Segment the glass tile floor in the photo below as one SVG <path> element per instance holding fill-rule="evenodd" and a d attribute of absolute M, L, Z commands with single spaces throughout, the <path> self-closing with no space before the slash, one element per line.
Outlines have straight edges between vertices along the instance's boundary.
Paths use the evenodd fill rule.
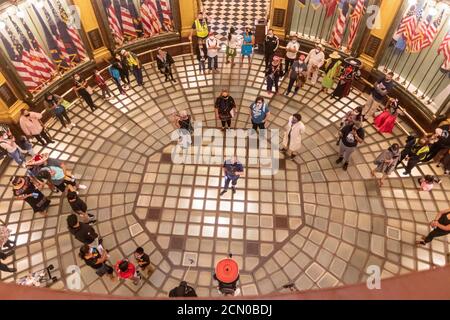
<path fill-rule="evenodd" d="M 78 265 L 81 271 L 81 291 L 116 295 L 153 297 L 164 296 L 184 278 L 195 288 L 199 296 L 218 296 L 212 276 L 215 263 L 231 252 L 241 267 L 240 295 L 265 294 L 282 291 L 282 286 L 293 282 L 300 291 L 363 282 L 367 277 L 367 266 L 378 265 L 384 278 L 446 264 L 449 248 L 448 237 L 438 238 L 426 247 L 419 248 L 414 245 L 415 239 L 429 231 L 428 223 L 437 211 L 449 207 L 450 191 L 446 187 L 450 182 L 434 164 L 424 164 L 415 169 L 411 177 L 401 176 L 401 166 L 380 190 L 370 175 L 373 161 L 379 152 L 395 142 L 403 144 L 406 136 L 397 126 L 392 135 L 380 135 L 371 124 L 366 124 L 367 138 L 355 154 L 347 172 L 335 165 L 337 149 L 336 134 L 340 120 L 348 110 L 364 103 L 366 96 L 354 89 L 349 97 L 336 102 L 308 84 L 295 98 L 278 95 L 270 100 L 272 115 L 269 128 L 282 130 L 293 112 L 300 112 L 307 127 L 301 154 L 294 162 L 280 157 L 278 173 L 264 176 L 258 166 L 249 164 L 254 155 L 244 147 L 236 147 L 235 151 L 246 166 L 246 176 L 239 181 L 237 193 L 218 196 L 223 182 L 220 164 L 173 164 L 170 153 L 174 145 L 170 138 L 174 128 L 171 122 L 173 111 L 186 109 L 206 128 L 217 128 L 213 105 L 222 88 L 228 88 L 239 108 L 233 123 L 233 128 L 249 128 L 249 105 L 259 94 L 266 97 L 261 56 L 256 55 L 252 66 L 230 70 L 220 57 L 221 74 L 201 75 L 190 56 L 176 57 L 177 81 L 175 85 L 162 82 L 154 65 L 146 67 L 144 89 L 128 90 L 129 96 L 103 101 L 96 94 L 96 100 L 100 108 L 92 114 L 82 105 L 75 106 L 70 113 L 77 126 L 67 134 L 57 122 L 50 129 L 57 143 L 45 148 L 36 147 L 36 151 L 50 152 L 52 157 L 63 160 L 89 189 L 80 193 L 88 205 L 89 211 L 98 217 L 97 229 L 110 253 L 112 263 L 123 257 L 130 257 L 137 246 L 143 246 L 157 270 L 137 287 L 130 282 L 113 282 L 100 278 L 77 257 L 80 243 L 67 232 L 66 216 L 71 212 L 67 202 L 60 194 L 49 194 L 52 202 L 48 218 L 34 216 L 30 208 L 21 201 L 13 200 L 9 178 L 25 172 L 12 162 L 0 178 L 0 217 L 12 230 L 17 243 L 16 254 L 3 262 L 18 268 L 17 274 L 1 273 L 1 281 L 9 282 L 53 263 L 59 280 L 52 288 L 68 289 L 72 280 L 69 266 Z M 442 175 L 443 182 L 430 193 L 418 192 L 417 178 L 423 174 Z M 191 270 L 185 274 L 191 258 L 194 262 Z M 286 79 L 281 86 L 282 93 L 287 86 Z M 406 123 L 400 124 L 412 132 Z"/>

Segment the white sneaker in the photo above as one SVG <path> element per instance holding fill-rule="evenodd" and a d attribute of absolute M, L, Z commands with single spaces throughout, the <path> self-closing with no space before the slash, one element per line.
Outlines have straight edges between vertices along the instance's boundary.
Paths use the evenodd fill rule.
<path fill-rule="evenodd" d="M 87 188 L 87 186 L 85 185 L 80 184 L 79 186 L 78 184 L 78 189 L 82 190 L 86 190 Z"/>
<path fill-rule="evenodd" d="M 76 125 L 73 121 L 70 125 L 73 127 L 77 126 Z"/>

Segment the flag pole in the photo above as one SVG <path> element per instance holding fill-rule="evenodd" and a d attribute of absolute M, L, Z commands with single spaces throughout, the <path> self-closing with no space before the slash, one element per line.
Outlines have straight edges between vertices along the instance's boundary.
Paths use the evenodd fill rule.
<path fill-rule="evenodd" d="M 405 62 L 403 66 L 398 74 L 397 79 L 396 77 L 396 81 L 399 81 L 400 79 L 400 77 L 405 68 L 409 61 L 412 55 L 410 51 L 408 54 L 408 57 Z"/>
<path fill-rule="evenodd" d="M 429 105 L 432 101 L 433 103 L 433 97 L 436 93 L 439 88 L 442 81 L 445 78 L 446 74 L 447 73 L 443 73 L 441 77 L 440 77 L 436 83 L 433 93 L 430 94 L 430 98 L 427 102 Z"/>
<path fill-rule="evenodd" d="M 429 83 L 427 87 L 424 91 L 421 97 L 421 99 L 424 99 L 425 98 L 428 91 L 429 91 L 430 87 L 433 88 L 434 88 L 434 81 L 438 75 L 440 71 L 440 69 L 438 69 L 433 77 Z"/>
<path fill-rule="evenodd" d="M 340 9 L 338 8 L 336 8 L 334 13 L 332 17 L 331 16 L 330 24 L 329 28 L 326 35 L 327 35 L 326 39 L 329 39 L 330 37 L 334 22 L 336 16 L 336 12 Z M 326 40 L 327 42 L 329 41 L 327 40 Z"/>
<path fill-rule="evenodd" d="M 297 22 L 297 33 L 299 33 L 299 27 L 300 23 L 301 13 L 302 12 L 301 9 L 304 9 L 300 6 L 298 17 Z M 304 37 L 304 33 L 303 31 L 303 35 Z"/>
<path fill-rule="evenodd" d="M 303 28 L 303 34 L 305 37 L 306 28 L 307 20 L 309 12 L 309 6 L 310 8 L 309 4 L 307 7 L 306 17 L 305 18 L 305 22 Z M 308 37 L 309 39 L 309 34 Z"/>
<path fill-rule="evenodd" d="M 324 23 L 325 19 L 326 18 L 321 16 L 323 15 L 322 13 L 322 9 L 319 10 L 321 10 L 320 17 L 320 21 L 318 25 L 317 26 L 316 34 L 318 39 L 320 40 L 322 36 Z M 320 36 L 319 33 L 319 28 L 320 30 Z"/>
<path fill-rule="evenodd" d="M 313 13 L 314 11 L 313 15 L 310 25 L 310 38 L 312 38 L 312 31 L 313 23 L 316 15 L 316 11 L 313 7 Z M 311 7 L 311 2 L 310 5 Z"/>
<path fill-rule="evenodd" d="M 389 56 L 387 60 L 384 68 L 384 72 L 386 72 L 390 69 L 388 69 L 390 62 L 391 64 L 392 59 L 394 56 L 395 47 L 394 45 L 391 49 L 391 51 Z"/>
<path fill-rule="evenodd" d="M 427 77 L 423 77 L 421 81 L 414 92 L 412 93 L 416 94 L 420 91 L 419 90 L 420 87 L 423 83 L 426 78 Z M 440 55 L 436 55 L 434 59 L 429 68 L 431 68 L 434 64 L 439 56 Z M 423 60 L 420 64 L 421 66 L 424 61 L 426 57 L 426 55 Z"/>
<path fill-rule="evenodd" d="M 414 60 L 412 68 L 410 69 L 405 78 L 404 82 L 402 82 L 402 85 L 405 85 L 409 76 L 411 75 L 412 70 L 414 70 L 414 68 L 418 60 L 422 54 L 423 53 L 423 49 L 417 56 L 418 57 Z M 408 89 L 412 82 L 412 80 L 411 80 L 407 88 Z M 419 68 L 416 71 L 416 73 L 418 72 Z M 415 75 L 415 74 L 414 74 L 413 79 Z"/>

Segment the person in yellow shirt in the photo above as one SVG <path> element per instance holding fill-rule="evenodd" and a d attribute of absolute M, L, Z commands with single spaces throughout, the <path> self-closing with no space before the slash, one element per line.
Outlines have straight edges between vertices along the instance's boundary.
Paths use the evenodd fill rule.
<path fill-rule="evenodd" d="M 192 41 L 192 38 L 195 30 L 198 41 L 198 45 L 200 46 L 204 44 L 205 44 L 206 40 L 207 39 L 210 32 L 209 31 L 208 19 L 204 16 L 203 12 L 199 12 L 197 16 L 197 18 L 194 22 L 192 26 L 191 32 L 189 36 L 189 40 Z"/>
<path fill-rule="evenodd" d="M 143 82 L 142 65 L 137 55 L 134 53 L 125 50 L 121 50 L 121 55 L 123 56 L 126 63 L 131 71 L 132 71 L 139 86 L 143 86 Z"/>

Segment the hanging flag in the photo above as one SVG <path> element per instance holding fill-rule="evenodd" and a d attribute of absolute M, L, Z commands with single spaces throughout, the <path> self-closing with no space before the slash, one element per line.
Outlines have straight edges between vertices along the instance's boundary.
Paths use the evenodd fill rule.
<path fill-rule="evenodd" d="M 63 21 L 50 0 L 48 0 L 48 4 L 53 16 L 50 21 L 56 21 L 56 24 L 58 35 L 62 42 L 70 58 L 70 63 L 74 62 L 78 63 L 81 61 L 81 57 L 78 54 L 77 49 L 74 43 L 72 38 L 69 33 L 68 29 L 67 24 Z"/>
<path fill-rule="evenodd" d="M 34 11 L 40 23 L 43 30 L 46 41 L 53 60 L 59 70 L 63 71 L 67 70 L 71 67 L 67 62 L 63 54 L 60 50 L 60 46 L 57 42 L 48 28 L 47 25 L 42 18 L 38 10 L 32 5 Z"/>
<path fill-rule="evenodd" d="M 155 0 L 144 0 L 146 9 L 148 11 L 148 15 L 150 19 L 151 25 L 152 31 L 153 29 L 153 34 L 157 34 L 161 32 L 162 26 L 158 13 L 158 8 L 156 3 Z"/>
<path fill-rule="evenodd" d="M 110 1 L 112 0 L 103 0 L 103 5 L 106 11 L 108 18 L 108 22 L 111 29 L 111 32 L 115 41 L 118 46 L 122 45 L 124 40 L 122 30 L 120 26 L 119 22 L 113 2 Z"/>
<path fill-rule="evenodd" d="M 434 22 L 429 24 L 424 34 L 422 42 L 419 46 L 420 46 L 420 50 L 422 50 L 427 47 L 432 45 L 438 33 L 438 31 L 439 27 L 442 22 L 444 13 L 443 9 L 441 13 L 439 16 Z"/>
<path fill-rule="evenodd" d="M 22 80 L 26 88 L 31 91 L 38 87 L 38 84 L 35 83 L 27 68 L 22 61 L 22 57 L 15 51 L 11 44 L 5 36 L 0 31 L 0 37 L 4 46 L 5 50 L 8 55 L 18 74 Z"/>
<path fill-rule="evenodd" d="M 336 48 L 338 48 L 341 46 L 345 29 L 346 22 L 349 9 L 349 5 L 348 0 L 342 0 L 341 5 L 342 3 L 342 9 L 340 9 L 340 11 L 338 19 L 334 27 L 331 35 L 330 44 Z"/>
<path fill-rule="evenodd" d="M 38 79 L 34 82 L 42 83 L 52 78 L 52 74 L 48 69 L 42 62 L 40 57 L 38 53 L 34 50 L 29 41 L 13 18 L 9 16 L 10 21 L 17 33 L 19 37 L 20 41 L 20 45 L 23 50 L 22 54 L 24 63 L 31 68 L 30 74 L 34 75 Z M 16 42 L 15 38 L 10 31 L 6 31 L 9 33 L 13 43 Z M 19 51 L 19 49 L 16 50 Z"/>
<path fill-rule="evenodd" d="M 403 37 L 405 42 L 408 44 L 410 41 L 414 33 L 417 23 L 417 14 L 419 10 L 416 5 L 412 5 L 405 16 L 403 17 L 395 34 L 394 35 L 394 40 L 396 41 L 402 37 Z"/>
<path fill-rule="evenodd" d="M 173 23 L 172 12 L 170 6 L 170 1 L 168 0 L 160 0 L 160 4 L 162 16 L 162 20 L 164 28 L 167 31 L 172 31 L 174 30 Z M 304 4 L 306 0 L 302 0 L 303 4 Z"/>
<path fill-rule="evenodd" d="M 450 31 L 448 31 L 442 42 L 438 49 L 438 54 L 443 54 L 444 58 L 444 62 L 441 68 L 442 69 L 445 71 L 450 71 Z"/>
<path fill-rule="evenodd" d="M 311 6 L 312 6 L 314 10 L 316 10 L 321 6 L 322 2 L 321 0 L 311 0 Z"/>
<path fill-rule="evenodd" d="M 58 8 L 59 16 L 60 19 L 64 25 L 67 31 L 68 37 L 70 38 L 71 42 L 74 46 L 78 56 L 79 61 L 83 61 L 89 58 L 84 45 L 82 41 L 79 33 L 75 26 L 71 25 L 69 22 L 69 17 L 59 0 L 57 0 L 57 4 Z M 49 0 L 49 5 L 53 8 L 50 0 Z"/>
<path fill-rule="evenodd" d="M 133 0 L 127 0 L 128 2 L 128 9 L 132 18 L 135 29 L 137 34 L 139 38 L 143 36 L 143 28 L 142 24 L 141 19 L 137 11 L 134 3 Z"/>
<path fill-rule="evenodd" d="M 28 25 L 23 18 L 20 18 L 22 25 L 24 28 L 27 34 L 31 44 L 33 51 L 32 49 L 32 54 L 40 60 L 41 64 L 45 67 L 46 71 L 50 76 L 51 79 L 56 71 L 56 67 L 52 60 L 51 59 L 38 42 L 35 37 Z"/>
<path fill-rule="evenodd" d="M 305 7 L 306 4 L 306 0 L 298 0 L 299 3 L 302 8 Z"/>
<path fill-rule="evenodd" d="M 356 38 L 357 31 L 361 21 L 364 15 L 365 7 L 365 0 L 357 0 L 357 2 L 350 17 L 351 22 L 347 48 L 351 49 L 353 47 L 354 41 Z"/>
<path fill-rule="evenodd" d="M 137 35 L 136 31 L 132 17 L 128 8 L 127 0 L 120 0 L 120 14 L 122 22 L 122 28 L 124 36 L 128 41 L 131 40 L 136 39 Z"/>
<path fill-rule="evenodd" d="M 419 28 L 420 24 L 424 25 L 426 26 L 421 28 L 426 28 L 427 24 L 426 25 L 427 21 L 423 21 L 423 15 L 425 8 L 426 10 L 426 4 L 425 7 L 420 7 L 416 12 L 416 16 L 415 23 L 411 27 L 412 32 L 410 33 L 405 34 L 406 38 L 407 48 L 411 53 L 418 52 L 414 50 L 415 43 L 420 37 Z"/>
<path fill-rule="evenodd" d="M 55 23 L 51 17 L 49 13 L 45 7 L 43 7 L 42 10 L 45 16 L 53 38 L 58 47 L 59 50 L 63 58 L 69 66 L 72 66 L 72 59 L 74 59 L 76 55 L 72 48 L 66 48 L 66 47 L 60 35 L 57 27 Z"/>
<path fill-rule="evenodd" d="M 338 0 L 321 0 L 322 3 L 326 10 L 326 18 L 332 17 L 334 15 L 338 2 Z"/>
<path fill-rule="evenodd" d="M 155 34 L 152 23 L 152 19 L 150 13 L 146 0 L 141 0 L 140 3 L 140 14 L 143 27 L 144 35 L 146 37 L 150 37 L 154 35 Z"/>

